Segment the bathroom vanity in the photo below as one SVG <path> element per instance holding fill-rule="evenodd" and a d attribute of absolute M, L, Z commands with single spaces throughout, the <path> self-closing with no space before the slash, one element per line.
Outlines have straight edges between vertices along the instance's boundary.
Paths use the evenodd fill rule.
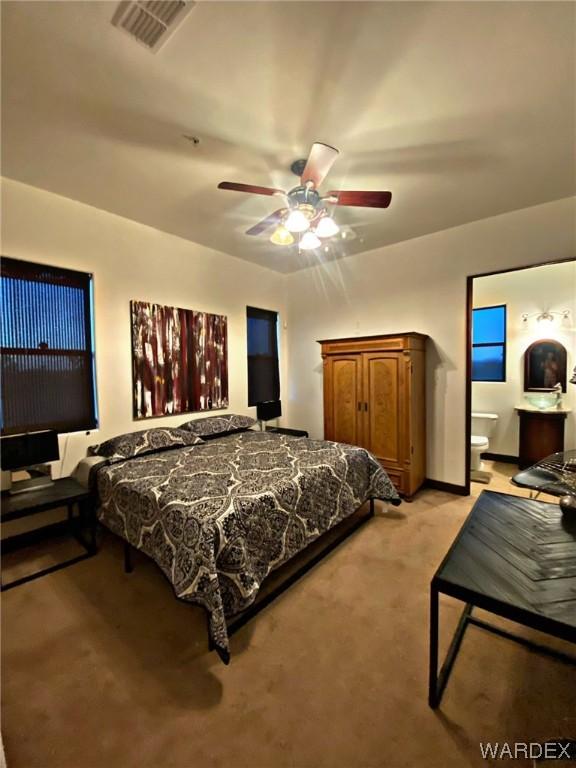
<path fill-rule="evenodd" d="M 564 450 L 564 432 L 566 418 L 571 409 L 565 408 L 557 408 L 544 410 L 526 405 L 515 407 L 520 420 L 519 431 L 519 469 L 524 469 L 552 454 Z"/>

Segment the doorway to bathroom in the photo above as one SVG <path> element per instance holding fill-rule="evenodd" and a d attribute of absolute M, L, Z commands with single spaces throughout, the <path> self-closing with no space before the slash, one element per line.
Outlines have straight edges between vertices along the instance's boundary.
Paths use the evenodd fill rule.
<path fill-rule="evenodd" d="M 466 483 L 469 492 L 475 494 L 484 489 L 511 491 L 510 479 L 516 472 L 557 451 L 576 449 L 576 259 L 469 277 L 467 286 L 468 322 L 467 336 L 466 417 L 467 436 Z"/>

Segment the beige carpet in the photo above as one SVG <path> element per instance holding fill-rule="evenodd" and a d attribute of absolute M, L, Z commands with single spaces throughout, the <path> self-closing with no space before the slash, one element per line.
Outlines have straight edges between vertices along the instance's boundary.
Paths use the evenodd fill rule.
<path fill-rule="evenodd" d="M 101 768 L 119 766 L 123 768 L 397 768 L 487 766 L 478 749 L 481 741 L 534 741 L 576 734 L 576 669 L 476 629 L 469 628 L 439 712 L 427 708 L 428 616 L 428 584 L 474 501 L 425 490 L 414 503 L 379 515 L 232 638 L 232 663 L 226 668 L 206 647 L 204 613 L 175 600 L 165 579 L 146 558 L 138 555 L 134 574 L 123 575 L 121 545 L 109 535 L 97 557 L 3 595 L 3 732 L 8 768 Z M 443 600 L 441 624 L 445 645 L 461 611 L 458 602 Z"/>

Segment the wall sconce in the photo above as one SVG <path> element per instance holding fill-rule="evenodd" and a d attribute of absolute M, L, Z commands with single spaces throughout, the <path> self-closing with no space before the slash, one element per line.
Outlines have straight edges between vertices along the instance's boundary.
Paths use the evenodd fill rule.
<path fill-rule="evenodd" d="M 534 313 L 530 314 L 526 313 L 522 313 L 522 321 L 525 325 L 531 317 L 536 317 L 537 323 L 545 323 L 545 324 L 554 322 L 554 317 L 557 316 L 566 321 L 570 316 L 570 309 L 566 309 L 560 312 L 546 310 L 546 311 L 539 313 Z"/>

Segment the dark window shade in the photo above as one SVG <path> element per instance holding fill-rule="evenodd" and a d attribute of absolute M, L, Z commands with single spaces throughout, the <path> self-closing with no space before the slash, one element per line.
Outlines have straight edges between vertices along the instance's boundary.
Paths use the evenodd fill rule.
<path fill-rule="evenodd" d="M 278 314 L 274 312 L 251 307 L 247 307 L 247 336 L 248 358 L 248 405 L 255 405 L 259 402 L 280 399 L 280 389 L 277 329 Z"/>
<path fill-rule="evenodd" d="M 49 428 L 62 432 L 95 428 L 97 424 L 95 398 L 91 319 L 91 275 L 2 257 L 0 284 L 1 408 L 2 435 Z"/>

